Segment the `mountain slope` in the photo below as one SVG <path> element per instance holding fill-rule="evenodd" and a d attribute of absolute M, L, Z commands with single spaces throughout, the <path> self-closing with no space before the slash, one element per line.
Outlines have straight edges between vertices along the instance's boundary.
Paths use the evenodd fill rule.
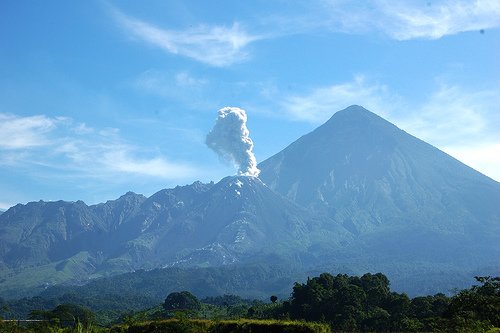
<path fill-rule="evenodd" d="M 420 260 L 441 263 L 466 264 L 468 268 L 480 265 L 498 265 L 500 237 L 500 184 L 472 169 L 432 146 L 410 135 L 376 115 L 358 106 L 352 106 L 337 113 L 327 122 L 312 132 L 302 137 L 280 152 L 260 164 L 261 178 L 268 186 L 292 200 L 315 211 L 324 213 L 339 222 L 356 235 L 361 249 L 359 253 L 385 261 L 390 258 L 407 262 Z"/>
<path fill-rule="evenodd" d="M 309 212 L 272 191 L 256 177 L 226 177 L 216 184 L 196 184 L 158 192 L 145 201 L 137 215 L 131 217 L 125 225 L 112 236 L 118 239 L 127 239 L 120 251 L 120 258 L 133 263 L 135 268 L 150 268 L 175 265 L 188 266 L 214 266 L 240 262 L 253 258 L 258 254 L 263 255 L 281 253 L 288 256 L 306 251 L 312 242 L 311 237 L 316 241 L 315 234 L 330 235 L 328 242 L 333 246 L 350 240 L 350 233 L 330 219 L 311 216 Z"/>
<path fill-rule="evenodd" d="M 299 265 L 303 259 L 311 264 L 323 253 L 314 250 L 320 242 L 325 245 L 319 248 L 341 249 L 352 240 L 352 235 L 335 221 L 324 216 L 313 216 L 310 212 L 288 200 L 265 186 L 257 177 L 226 177 L 216 184 L 203 184 L 197 181 L 191 185 L 162 190 L 147 198 L 130 192 L 116 200 L 88 207 L 82 202 L 40 202 L 15 206 L 0 217 L 0 232 L 2 267 L 0 289 L 5 296 L 19 288 L 40 288 L 65 282 L 82 283 L 91 278 L 143 269 L 177 266 L 215 266 L 253 262 L 280 263 L 284 260 Z"/>
<path fill-rule="evenodd" d="M 388 275 L 395 289 L 416 294 L 439 292 L 462 281 L 467 283 L 472 275 L 498 274 L 500 268 L 500 184 L 477 172 L 428 144 L 408 134 L 362 107 L 353 106 L 335 114 L 328 122 L 301 138 L 279 153 L 260 164 L 261 177 L 227 177 L 216 183 L 204 184 L 200 182 L 159 191 L 149 198 L 130 192 L 115 200 L 89 207 L 83 202 L 35 202 L 13 207 L 0 215 L 0 296 L 17 297 L 40 291 L 50 286 L 64 283 L 83 284 L 93 279 L 142 269 L 213 268 L 236 266 L 244 271 L 248 265 L 285 266 L 299 276 L 311 271 L 358 274 L 381 271 Z"/>

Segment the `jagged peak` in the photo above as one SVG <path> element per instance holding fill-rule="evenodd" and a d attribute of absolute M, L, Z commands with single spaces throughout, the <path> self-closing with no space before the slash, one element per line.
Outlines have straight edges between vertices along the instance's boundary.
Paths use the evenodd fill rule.
<path fill-rule="evenodd" d="M 219 186 L 236 186 L 241 187 L 247 185 L 253 186 L 255 183 L 257 186 L 262 185 L 266 186 L 265 185 L 260 178 L 253 176 L 244 176 L 239 175 L 235 176 L 228 176 L 220 180 L 218 183 Z"/>

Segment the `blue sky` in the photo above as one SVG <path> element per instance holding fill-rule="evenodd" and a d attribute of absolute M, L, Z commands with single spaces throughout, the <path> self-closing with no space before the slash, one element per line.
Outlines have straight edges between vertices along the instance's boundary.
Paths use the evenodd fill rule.
<path fill-rule="evenodd" d="M 431 1 L 159 1 L 25 1 L 3 0 L 0 7 L 0 208 L 38 200 L 83 200 L 89 204 L 114 199 L 128 191 L 150 195 L 158 190 L 199 180 L 214 181 L 237 172 L 233 166 L 223 164 L 203 141 L 214 124 L 218 109 L 231 105 L 245 109 L 257 160 L 262 161 L 330 118 L 333 113 L 352 104 L 359 104 L 384 117 L 406 131 L 432 144 L 494 179 L 500 181 L 500 4 L 499 0 Z"/>

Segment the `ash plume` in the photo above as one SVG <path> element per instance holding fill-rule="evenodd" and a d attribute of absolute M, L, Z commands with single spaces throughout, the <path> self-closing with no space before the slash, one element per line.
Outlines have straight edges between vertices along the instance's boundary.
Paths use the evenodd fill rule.
<path fill-rule="evenodd" d="M 258 177 L 260 171 L 257 167 L 256 159 L 253 153 L 253 142 L 249 136 L 249 131 L 246 125 L 247 119 L 246 112 L 242 109 L 235 107 L 224 107 L 218 111 L 218 116 L 215 124 L 212 130 L 207 134 L 206 141 L 207 146 L 217 153 L 221 160 L 235 164 L 238 168 L 238 175 Z"/>

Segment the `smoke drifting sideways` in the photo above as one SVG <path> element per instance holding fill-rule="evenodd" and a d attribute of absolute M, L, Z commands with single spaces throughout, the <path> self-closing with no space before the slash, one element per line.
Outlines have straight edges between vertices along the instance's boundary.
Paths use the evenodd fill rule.
<path fill-rule="evenodd" d="M 218 111 L 218 116 L 215 124 L 212 130 L 207 134 L 206 143 L 209 148 L 216 152 L 221 160 L 231 163 L 238 167 L 238 175 L 243 176 L 251 176 L 258 177 L 260 171 L 257 167 L 256 159 L 253 153 L 253 142 L 249 136 L 249 131 L 246 125 L 247 119 L 246 112 L 242 109 L 235 107 L 224 107 Z"/>

